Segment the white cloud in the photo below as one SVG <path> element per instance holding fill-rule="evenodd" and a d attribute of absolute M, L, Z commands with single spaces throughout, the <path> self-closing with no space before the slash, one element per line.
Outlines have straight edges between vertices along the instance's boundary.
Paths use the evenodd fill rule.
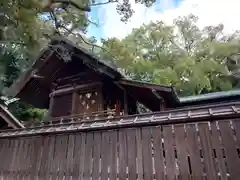
<path fill-rule="evenodd" d="M 135 12 L 133 16 L 127 24 L 121 22 L 120 17 L 117 13 L 115 9 L 116 5 L 112 4 L 106 6 L 102 8 L 102 12 L 98 15 L 105 18 L 104 19 L 103 29 L 105 37 L 115 37 L 122 38 L 129 34 L 133 28 L 136 28 L 140 26 L 144 23 L 148 23 L 151 21 L 162 20 L 167 23 L 172 23 L 172 20 L 180 16 L 187 15 L 192 13 L 198 16 L 199 20 L 198 24 L 200 28 L 207 25 L 215 25 L 220 23 L 224 24 L 226 32 L 231 32 L 235 30 L 240 30 L 240 23 L 238 23 L 238 18 L 240 17 L 240 13 L 239 9 L 240 5 L 240 0 L 183 0 L 176 9 L 173 4 L 173 0 L 163 0 L 156 4 L 161 7 L 154 6 L 150 8 L 147 8 L 142 5 L 133 3 L 133 8 Z M 156 9 L 162 9 L 162 12 L 156 11 Z"/>

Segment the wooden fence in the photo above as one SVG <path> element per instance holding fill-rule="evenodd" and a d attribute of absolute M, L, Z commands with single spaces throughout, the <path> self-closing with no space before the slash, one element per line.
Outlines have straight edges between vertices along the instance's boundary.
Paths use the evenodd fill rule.
<path fill-rule="evenodd" d="M 117 180 L 151 180 L 155 179 L 160 180 L 200 180 L 204 179 L 209 180 L 239 180 L 240 174 L 240 119 L 236 118 L 226 119 L 210 120 L 207 116 L 205 120 L 197 121 L 192 121 L 188 123 L 181 123 L 174 121 L 166 123 L 160 123 L 150 126 L 147 124 L 136 127 L 125 127 L 108 129 L 79 131 L 32 135 L 26 136 L 6 136 L 0 138 L 0 179 L 23 180 L 29 179 L 30 180 L 69 180 L 99 180 Z"/>

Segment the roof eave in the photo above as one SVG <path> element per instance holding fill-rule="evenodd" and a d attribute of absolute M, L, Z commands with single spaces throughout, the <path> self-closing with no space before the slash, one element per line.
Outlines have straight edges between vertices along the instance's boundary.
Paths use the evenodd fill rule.
<path fill-rule="evenodd" d="M 6 107 L 0 104 L 0 107 L 6 115 L 7 116 L 9 116 L 5 118 L 5 120 L 12 128 L 16 129 L 20 128 L 24 128 L 24 126 L 11 112 L 10 113 Z"/>

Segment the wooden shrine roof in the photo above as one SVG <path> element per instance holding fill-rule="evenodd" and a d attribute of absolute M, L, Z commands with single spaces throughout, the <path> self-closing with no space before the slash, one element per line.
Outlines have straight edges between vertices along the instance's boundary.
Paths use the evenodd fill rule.
<path fill-rule="evenodd" d="M 151 110 L 154 111 L 159 111 L 159 102 L 163 101 L 163 97 L 167 107 L 171 108 L 179 106 L 179 100 L 177 95 L 173 87 L 170 86 L 160 85 L 149 83 L 131 80 L 130 80 L 123 79 L 116 82 L 120 84 L 120 85 L 124 87 L 132 96 Z"/>

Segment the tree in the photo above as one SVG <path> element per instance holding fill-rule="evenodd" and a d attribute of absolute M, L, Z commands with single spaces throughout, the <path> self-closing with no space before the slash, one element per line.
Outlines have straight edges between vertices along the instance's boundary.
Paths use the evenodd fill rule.
<path fill-rule="evenodd" d="M 12 99 L 9 100 L 9 98 L 5 96 L 4 89 L 10 86 L 13 82 L 19 75 L 23 69 L 24 67 L 25 62 L 22 55 L 17 53 L 19 52 L 17 51 L 13 51 L 13 49 L 4 49 L 6 50 L 2 51 L 0 62 L 1 62 L 1 67 L 0 72 L 1 76 L 0 85 L 0 96 L 1 96 L 0 100 L 0 104 L 4 102 L 4 105 L 7 105 L 10 110 L 19 120 L 23 121 L 34 120 L 38 120 L 38 121 L 42 120 L 46 113 L 46 110 L 37 109 L 29 105 L 18 100 L 14 100 L 14 102 L 11 102 Z M 5 101 L 1 101 L 2 97 Z"/>
<path fill-rule="evenodd" d="M 5 43 L 9 41 L 12 43 L 23 44 L 21 45 L 37 44 L 39 43 L 39 39 L 51 37 L 54 34 L 70 34 L 74 32 L 86 32 L 86 28 L 90 23 L 97 24 L 88 19 L 88 14 L 93 6 L 98 6 L 105 5 L 109 3 L 117 3 L 116 10 L 120 15 L 121 19 L 126 22 L 132 15 L 134 12 L 129 1 L 129 0 L 120 1 L 116 0 L 102 0 L 98 1 L 94 0 L 83 0 L 79 1 L 75 0 L 5 0 L 0 3 L 0 41 Z M 140 3 L 145 5 L 148 7 L 152 5 L 156 0 L 146 0 L 142 1 L 136 0 L 136 3 Z M 80 39 L 84 40 L 80 34 L 78 34 Z"/>
<path fill-rule="evenodd" d="M 236 64 L 230 67 L 229 59 L 233 59 L 233 56 L 238 54 L 240 51 L 239 34 L 235 33 L 229 36 L 224 35 L 223 32 L 224 26 L 221 24 L 217 26 L 210 26 L 200 30 L 196 24 L 198 19 L 198 18 L 193 15 L 188 15 L 190 16 L 177 18 L 172 26 L 168 26 L 162 22 L 152 22 L 137 29 L 134 29 L 130 35 L 121 40 L 113 38 L 103 41 L 103 48 L 112 53 L 111 56 L 117 57 L 113 61 L 116 65 L 122 68 L 126 75 L 134 79 L 148 81 L 161 84 L 171 85 L 175 87 L 180 95 L 192 95 L 222 90 L 227 90 L 232 88 L 232 82 L 229 76 L 231 73 L 232 69 L 237 68 Z M 111 59 L 107 53 L 101 51 L 101 56 L 106 59 Z"/>

